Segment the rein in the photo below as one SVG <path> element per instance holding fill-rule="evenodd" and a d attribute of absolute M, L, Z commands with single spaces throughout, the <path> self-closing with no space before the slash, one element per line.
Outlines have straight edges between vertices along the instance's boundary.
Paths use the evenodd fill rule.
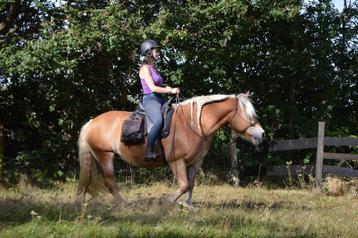
<path fill-rule="evenodd" d="M 207 142 L 211 142 L 210 141 L 206 135 L 205 135 L 203 131 L 202 132 L 203 135 L 201 135 L 196 131 L 195 131 L 193 127 L 187 123 L 184 124 L 188 125 L 186 126 L 190 128 L 193 133 L 203 140 Z M 185 122 L 186 122 L 188 118 L 186 117 L 182 107 L 181 106 L 181 104 L 178 104 L 178 109 L 180 106 L 181 110 L 181 112 L 184 118 L 185 118 Z M 199 121 L 198 123 L 200 123 Z"/>
<path fill-rule="evenodd" d="M 175 154 L 174 147 L 174 142 L 175 138 L 176 126 L 177 118 L 175 118 L 174 123 L 173 134 L 171 144 L 171 145 L 170 153 L 172 157 L 173 159 Z M 180 105 L 180 103 L 179 94 L 176 94 L 176 96 L 175 100 L 176 104 Z M 174 114 L 177 114 L 177 109 L 178 111 L 179 106 L 176 108 L 175 109 Z"/>

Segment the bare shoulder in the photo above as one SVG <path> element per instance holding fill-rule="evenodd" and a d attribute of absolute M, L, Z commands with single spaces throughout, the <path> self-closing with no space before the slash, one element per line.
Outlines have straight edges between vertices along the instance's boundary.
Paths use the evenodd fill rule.
<path fill-rule="evenodd" d="M 140 71 L 145 71 L 149 70 L 149 65 L 145 64 L 140 66 Z"/>
<path fill-rule="evenodd" d="M 149 66 L 145 64 L 146 65 L 142 65 L 140 68 L 139 73 L 140 76 L 143 76 L 149 73 L 150 71 L 149 70 Z"/>

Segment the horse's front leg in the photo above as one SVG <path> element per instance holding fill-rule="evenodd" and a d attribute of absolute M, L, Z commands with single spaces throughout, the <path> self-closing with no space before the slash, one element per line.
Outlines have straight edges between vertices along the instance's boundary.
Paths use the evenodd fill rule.
<path fill-rule="evenodd" d="M 165 202 L 169 203 L 173 203 L 182 195 L 188 190 L 188 180 L 186 170 L 186 165 L 184 160 L 182 159 L 178 159 L 180 160 L 172 161 L 170 163 L 170 167 L 174 175 L 174 176 L 177 180 L 179 186 L 178 190 L 172 193 L 168 194 L 164 198 Z"/>
<path fill-rule="evenodd" d="M 193 191 L 195 184 L 195 177 L 202 165 L 202 158 L 201 158 L 194 163 L 187 167 L 188 184 L 188 188 L 187 192 L 188 194 L 187 198 L 185 202 L 180 202 L 179 204 L 186 208 L 187 208 L 192 211 L 196 211 L 196 209 L 193 205 L 192 197 Z"/>
<path fill-rule="evenodd" d="M 185 201 L 187 205 L 192 206 L 192 195 L 195 184 L 195 177 L 202 165 L 202 158 L 192 164 L 187 168 L 188 180 L 188 196 L 186 201 Z"/>

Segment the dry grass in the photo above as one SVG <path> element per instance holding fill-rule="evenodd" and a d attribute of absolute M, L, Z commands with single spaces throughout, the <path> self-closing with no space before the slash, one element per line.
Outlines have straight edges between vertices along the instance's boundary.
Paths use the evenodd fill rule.
<path fill-rule="evenodd" d="M 336 196 L 346 196 L 351 199 L 358 198 L 357 190 L 358 186 L 358 181 L 353 179 L 349 181 L 347 181 L 341 178 L 332 176 L 327 176 L 324 181 L 323 186 L 323 190 L 326 194 Z"/>
<path fill-rule="evenodd" d="M 344 194 L 347 189 L 346 183 L 342 179 L 335 177 L 327 177 L 325 180 L 324 184 L 323 182 L 323 189 L 329 193 L 329 194 L 339 196 Z"/>
<path fill-rule="evenodd" d="M 197 187 L 194 193 L 195 206 L 200 209 L 196 212 L 191 212 L 178 205 L 164 209 L 160 204 L 159 198 L 162 194 L 175 189 L 168 184 L 158 183 L 151 185 L 140 186 L 134 185 L 122 186 L 122 195 L 131 201 L 127 207 L 114 207 L 110 196 L 101 196 L 88 202 L 83 206 L 78 206 L 73 203 L 75 190 L 75 184 L 64 184 L 52 189 L 45 190 L 25 185 L 9 189 L 0 189 L 0 237 L 139 237 L 355 237 L 358 220 L 358 199 L 348 195 L 338 196 L 329 196 L 305 190 L 292 190 L 279 189 L 271 190 L 256 185 L 249 188 L 235 188 L 228 185 L 201 185 Z"/>

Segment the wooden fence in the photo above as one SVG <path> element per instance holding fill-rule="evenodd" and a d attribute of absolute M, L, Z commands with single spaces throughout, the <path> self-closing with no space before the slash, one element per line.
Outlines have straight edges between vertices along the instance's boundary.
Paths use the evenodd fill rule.
<path fill-rule="evenodd" d="M 315 175 L 315 183 L 317 188 L 322 189 L 322 173 L 333 174 L 340 176 L 358 177 L 358 171 L 351 168 L 345 168 L 334 166 L 329 166 L 323 165 L 323 159 L 340 160 L 358 160 L 358 154 L 352 154 L 332 153 L 324 152 L 324 146 L 358 146 L 358 138 L 347 138 L 325 137 L 324 132 L 325 122 L 319 122 L 318 137 L 312 138 L 297 139 L 278 141 L 271 147 L 270 151 L 285 151 L 289 150 L 312 149 L 317 149 L 316 160 L 316 165 L 292 165 L 274 166 L 265 172 L 267 176 L 284 176 L 289 174 L 294 175 L 300 173 Z"/>
<path fill-rule="evenodd" d="M 358 162 L 358 154 L 353 154 L 331 153 L 325 153 L 324 150 L 324 146 L 327 145 L 325 141 L 326 141 L 324 135 L 325 123 L 323 122 L 319 122 L 318 138 L 317 145 L 316 166 L 316 174 L 315 179 L 316 187 L 321 189 L 322 187 L 322 175 L 323 163 L 323 159 L 344 160 L 357 160 Z M 354 138 L 346 138 L 344 144 L 340 143 L 343 141 L 339 141 L 334 145 L 337 146 L 342 145 L 357 146 L 358 144 L 358 139 Z"/>

